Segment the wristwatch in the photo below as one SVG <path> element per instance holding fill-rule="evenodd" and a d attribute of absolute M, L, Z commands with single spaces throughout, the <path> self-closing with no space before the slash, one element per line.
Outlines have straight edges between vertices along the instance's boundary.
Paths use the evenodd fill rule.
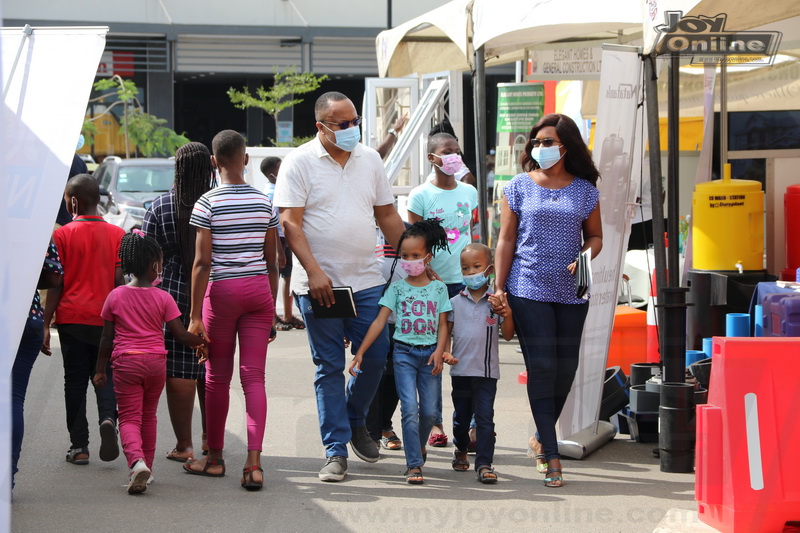
<path fill-rule="evenodd" d="M 390 134 L 395 136 L 396 138 L 398 135 L 397 131 L 393 128 L 389 128 L 391 129 L 388 129 L 387 134 Z"/>

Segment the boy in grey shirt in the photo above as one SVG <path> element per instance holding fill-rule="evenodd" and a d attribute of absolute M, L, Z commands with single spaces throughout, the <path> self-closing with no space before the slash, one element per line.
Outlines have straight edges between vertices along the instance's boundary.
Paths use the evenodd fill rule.
<path fill-rule="evenodd" d="M 495 441 L 494 433 L 493 408 L 499 374 L 498 337 L 501 332 L 504 339 L 511 340 L 514 335 L 514 327 L 510 309 L 505 305 L 504 316 L 497 316 L 490 301 L 494 297 L 487 278 L 493 268 L 491 249 L 485 245 L 474 243 L 465 247 L 460 256 L 462 275 L 466 288 L 451 299 L 452 310 L 448 315 L 448 327 L 452 336 L 452 353 L 445 353 L 443 361 L 451 365 L 452 395 L 454 407 L 453 436 L 456 449 L 452 463 L 454 470 L 465 471 L 469 470 L 468 451 L 470 418 L 475 417 L 477 434 L 475 470 L 479 481 L 483 483 L 496 483 L 497 476 L 492 467 Z"/>

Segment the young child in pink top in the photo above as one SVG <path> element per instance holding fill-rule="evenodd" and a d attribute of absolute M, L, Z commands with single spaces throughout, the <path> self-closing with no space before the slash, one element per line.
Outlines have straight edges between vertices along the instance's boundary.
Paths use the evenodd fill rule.
<path fill-rule="evenodd" d="M 160 284 L 163 258 L 159 244 L 152 238 L 139 233 L 125 235 L 119 248 L 123 272 L 131 277 L 130 283 L 115 288 L 106 299 L 101 314 L 105 322 L 93 381 L 99 388 L 107 385 L 105 368 L 110 355 L 114 376 L 114 389 L 117 397 L 120 438 L 130 471 L 128 494 L 143 493 L 152 479 L 151 473 L 155 451 L 158 402 L 166 381 L 166 352 L 162 329 L 165 322 L 176 340 L 188 346 L 198 348 L 199 364 L 207 358 L 203 339 L 186 331 L 180 320 L 181 313 L 171 295 L 154 286 Z"/>

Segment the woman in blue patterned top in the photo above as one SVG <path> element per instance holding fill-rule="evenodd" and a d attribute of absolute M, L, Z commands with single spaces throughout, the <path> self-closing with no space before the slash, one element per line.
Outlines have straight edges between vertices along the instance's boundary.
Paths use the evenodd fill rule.
<path fill-rule="evenodd" d="M 555 428 L 576 374 L 583 326 L 589 307 L 588 300 L 576 296 L 575 267 L 578 254 L 589 249 L 594 258 L 602 249 L 602 229 L 597 182 L 599 174 L 574 122 L 563 114 L 549 114 L 538 121 L 530 132 L 521 161 L 524 172 L 514 177 L 506 187 L 501 214 L 501 224 L 496 253 L 496 292 L 501 308 L 507 304 L 511 307 L 528 374 L 527 392 L 538 435 L 530 443 L 537 457 L 537 470 L 546 474 L 545 486 L 562 487 L 563 481 Z"/>

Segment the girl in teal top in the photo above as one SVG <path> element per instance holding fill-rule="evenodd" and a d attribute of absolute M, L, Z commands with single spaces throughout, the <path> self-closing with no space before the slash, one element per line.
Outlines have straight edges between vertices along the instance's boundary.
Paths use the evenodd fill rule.
<path fill-rule="evenodd" d="M 441 395 L 442 358 L 447 338 L 446 313 L 452 309 L 446 285 L 441 281 L 429 279 L 426 268 L 436 251 L 447 249 L 447 235 L 438 220 L 425 220 L 415 223 L 402 234 L 399 245 L 399 255 L 391 269 L 393 274 L 397 261 L 409 276 L 388 285 L 380 302 L 381 310 L 369 329 L 349 368 L 350 375 L 358 376 L 363 355 L 383 330 L 391 313 L 396 313 L 393 360 L 396 389 L 401 403 L 402 427 L 405 455 L 407 464 L 406 479 L 409 484 L 422 484 L 423 480 L 421 468 L 425 461 L 426 452 L 424 447 L 431 429 L 436 420 L 437 403 Z"/>

